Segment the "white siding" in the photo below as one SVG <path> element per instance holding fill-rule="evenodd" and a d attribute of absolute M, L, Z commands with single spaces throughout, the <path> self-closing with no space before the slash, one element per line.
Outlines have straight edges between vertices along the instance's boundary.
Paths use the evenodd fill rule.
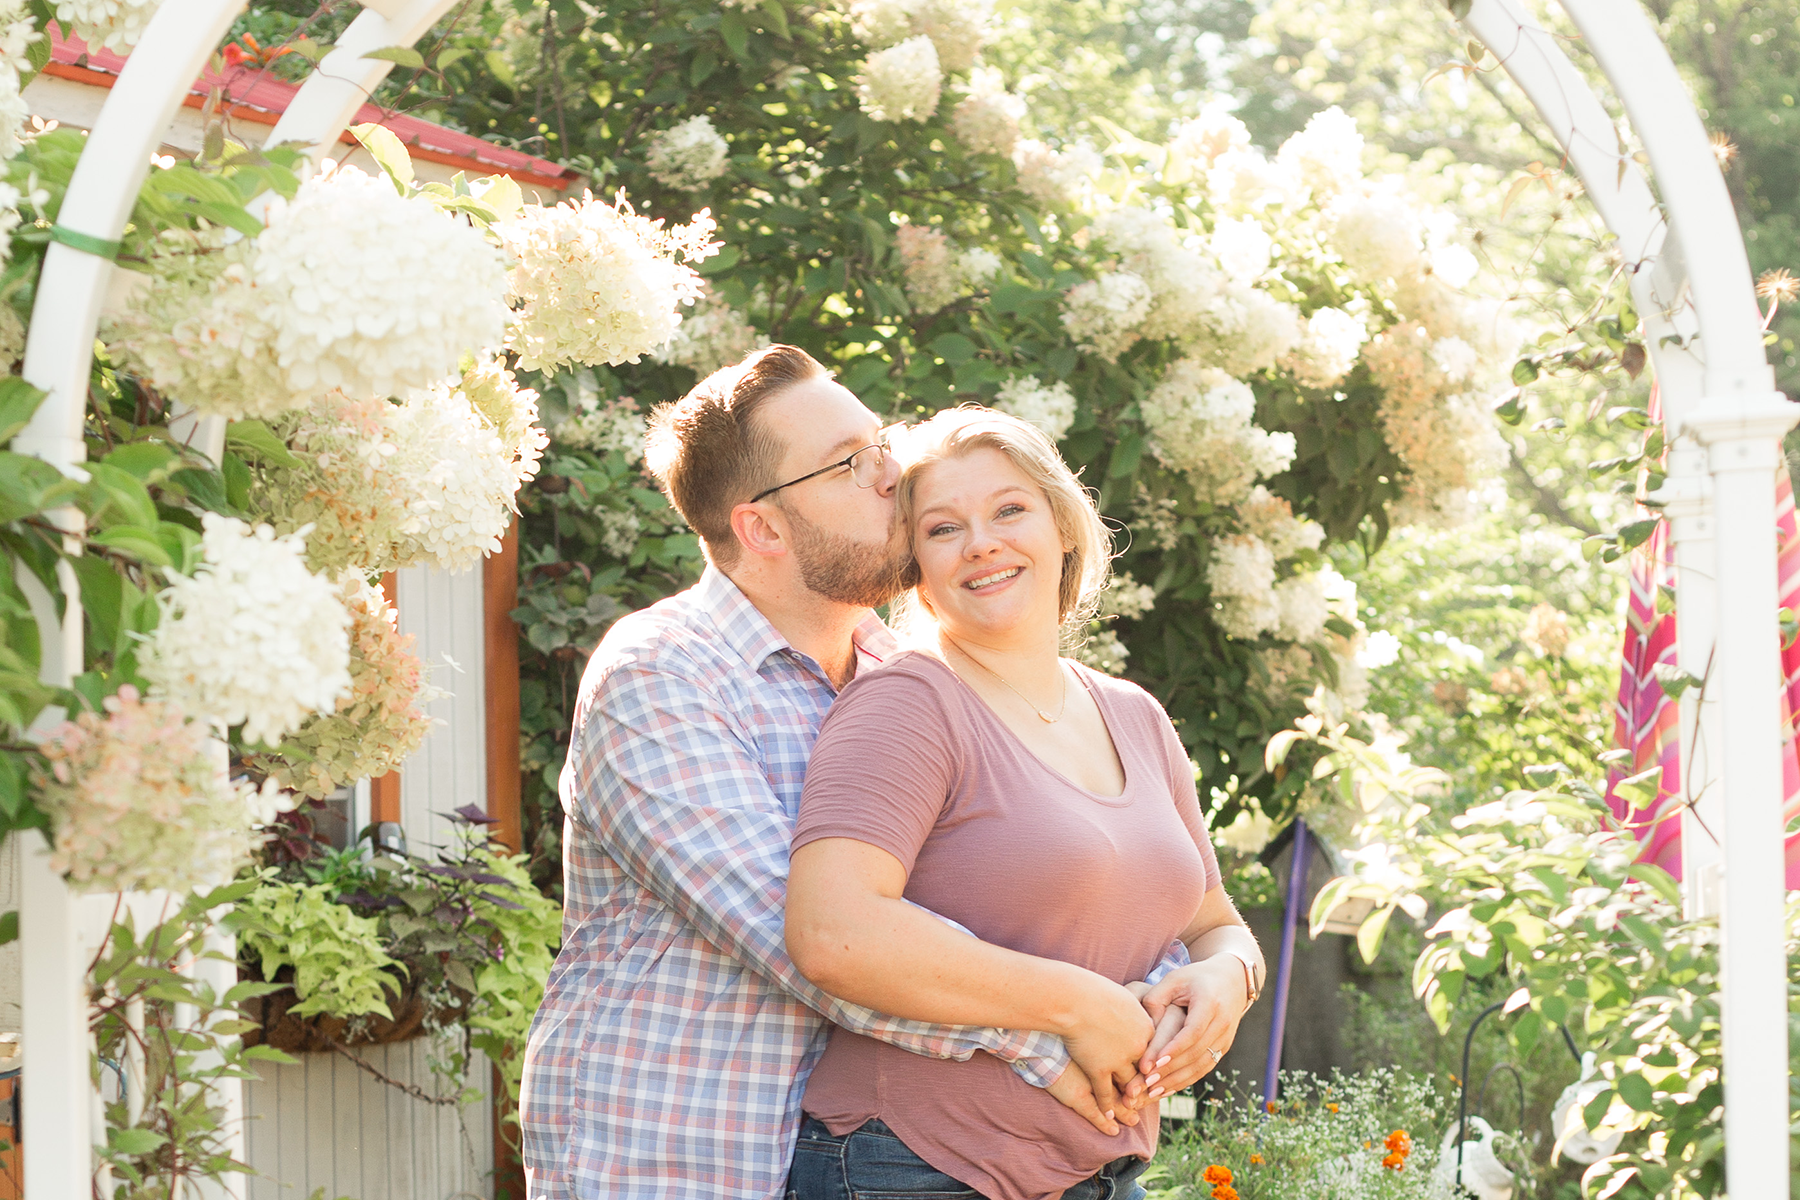
<path fill-rule="evenodd" d="M 260 1174 L 249 1183 L 248 1200 L 308 1200 L 315 1188 L 325 1188 L 325 1200 L 448 1200 L 456 1196 L 492 1196 L 493 1147 L 491 1106 L 485 1099 L 460 1110 L 426 1104 L 376 1080 L 336 1053 L 302 1055 L 300 1066 L 261 1067 L 261 1078 L 246 1087 L 248 1161 Z M 430 858 L 449 838 L 449 822 L 441 815 L 468 803 L 486 807 L 483 596 L 480 570 L 452 574 L 416 568 L 398 573 L 396 598 L 401 631 L 416 635 L 414 649 L 429 670 L 432 683 L 452 694 L 429 706 L 428 713 L 442 722 L 401 769 L 401 818 L 413 853 Z M 428 1040 L 418 1039 L 392 1046 L 358 1047 L 354 1051 L 385 1074 L 438 1096 L 446 1089 L 427 1069 Z M 472 1073 L 486 1096 L 492 1088 L 486 1060 L 478 1056 Z"/>

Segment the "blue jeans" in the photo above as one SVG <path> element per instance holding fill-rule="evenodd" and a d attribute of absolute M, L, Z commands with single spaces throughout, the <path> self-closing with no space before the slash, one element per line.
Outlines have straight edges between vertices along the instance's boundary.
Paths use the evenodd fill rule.
<path fill-rule="evenodd" d="M 980 1192 L 936 1169 L 915 1154 L 880 1120 L 871 1120 L 844 1137 L 834 1137 L 823 1123 L 809 1116 L 803 1120 L 788 1186 L 787 1200 L 982 1200 Z M 1095 1175 L 1064 1191 L 1063 1200 L 1144 1200 L 1146 1193 L 1135 1181 L 1149 1164 L 1133 1155 L 1111 1161 Z"/>

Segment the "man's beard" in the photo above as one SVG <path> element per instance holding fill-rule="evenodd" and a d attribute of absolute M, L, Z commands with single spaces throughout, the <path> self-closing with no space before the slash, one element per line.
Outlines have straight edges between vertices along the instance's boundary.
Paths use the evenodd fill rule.
<path fill-rule="evenodd" d="M 801 569 L 803 583 L 815 594 L 841 604 L 873 608 L 888 603 L 903 590 L 902 575 L 911 555 L 904 551 L 891 555 L 887 544 L 871 545 L 841 534 L 827 533 L 794 511 L 788 510 L 794 553 Z"/>

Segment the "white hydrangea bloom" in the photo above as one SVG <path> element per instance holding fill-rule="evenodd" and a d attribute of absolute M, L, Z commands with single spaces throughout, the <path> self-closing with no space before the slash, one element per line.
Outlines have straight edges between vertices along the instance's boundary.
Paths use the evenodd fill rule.
<path fill-rule="evenodd" d="M 1245 124 L 1216 101 L 1204 108 L 1200 116 L 1181 123 L 1167 146 L 1173 160 L 1189 162 L 1201 170 L 1209 169 L 1217 158 L 1229 152 L 1247 150 L 1250 145 L 1250 134 Z"/>
<path fill-rule="evenodd" d="M 651 138 L 646 163 L 650 174 L 660 182 L 670 187 L 686 191 L 698 189 L 726 172 L 729 165 L 729 146 L 716 130 L 708 116 L 698 115 L 657 133 Z"/>
<path fill-rule="evenodd" d="M 954 252 L 946 234 L 939 228 L 908 223 L 900 226 L 896 233 L 896 243 L 902 262 L 904 288 L 916 312 L 934 312 L 948 305 L 960 293 L 962 278 Z"/>
<path fill-rule="evenodd" d="M 1174 363 L 1139 408 L 1151 435 L 1151 448 L 1161 462 L 1187 473 L 1199 499 L 1214 503 L 1233 503 L 1244 497 L 1256 481 L 1285 469 L 1295 454 L 1294 435 L 1284 432 L 1269 433 L 1253 425 L 1255 397 L 1249 386 L 1220 370 L 1189 358 Z"/>
<path fill-rule="evenodd" d="M 1087 145 L 1076 145 L 1056 151 L 1038 140 L 1019 140 L 1012 153 L 1019 189 L 1044 208 L 1069 208 L 1083 200 L 1103 165 L 1099 154 Z"/>
<path fill-rule="evenodd" d="M 401 198 L 389 183 L 349 167 L 304 182 L 292 203 L 271 205 L 268 227 L 257 237 L 220 250 L 201 242 L 185 247 L 177 234 L 153 265 L 156 285 L 138 290 L 126 312 L 105 331 L 124 359 L 162 392 L 204 413 L 267 418 L 307 404 L 336 388 L 360 395 L 387 395 L 452 374 L 463 355 L 499 345 L 505 326 L 505 277 L 500 257 L 479 232 L 420 198 Z"/>
<path fill-rule="evenodd" d="M 501 362 L 485 357 L 476 362 L 462 377 L 459 388 L 466 401 L 494 432 L 503 454 L 508 456 L 516 483 L 521 484 L 535 478 L 549 436 L 539 423 L 539 395 L 535 390 L 520 387 L 516 378 Z"/>
<path fill-rule="evenodd" d="M 1404 284 L 1415 278 L 1424 268 L 1423 226 L 1419 216 L 1407 199 L 1392 190 L 1347 193 L 1337 198 L 1328 209 L 1333 245 L 1362 282 L 1379 285 L 1391 281 Z"/>
<path fill-rule="evenodd" d="M 0 60 L 0 160 L 14 158 L 23 148 L 22 133 L 30 117 L 29 107 L 21 93 L 16 65 L 10 60 Z M 9 187 L 14 197 L 7 206 L 13 214 L 12 225 L 0 233 L 10 233 L 10 228 L 17 225 L 18 192 Z M 10 246 L 0 253 L 10 254 Z"/>
<path fill-rule="evenodd" d="M 1002 269 L 1003 261 L 997 253 L 985 247 L 973 247 L 963 250 L 958 258 L 958 270 L 966 285 L 977 288 L 996 277 Z"/>
<path fill-rule="evenodd" d="M 1290 169 L 1270 161 L 1253 148 L 1227 150 L 1216 158 L 1207 173 L 1207 190 L 1215 206 L 1226 211 L 1261 211 L 1272 205 L 1298 204 L 1307 191 Z"/>
<path fill-rule="evenodd" d="M 1452 383 L 1461 383 L 1470 379 L 1480 365 L 1479 353 L 1463 339 L 1456 337 L 1445 337 L 1433 342 L 1430 349 L 1431 360 L 1440 372 Z"/>
<path fill-rule="evenodd" d="M 979 68 L 972 73 L 966 97 L 955 108 L 951 120 L 952 129 L 959 141 L 972 153 L 986 153 L 1010 157 L 1019 141 L 1019 123 L 1025 112 L 1025 99 L 1006 91 L 1002 75 L 997 69 Z"/>
<path fill-rule="evenodd" d="M 1137 328 L 1150 313 L 1152 291 L 1139 275 L 1123 270 L 1110 270 L 1071 289 L 1065 298 L 1062 320 L 1070 335 L 1084 348 L 1112 362 L 1139 337 Z"/>
<path fill-rule="evenodd" d="M 923 6 L 924 0 L 853 0 L 849 7 L 853 35 L 864 44 L 874 49 L 884 49 L 914 34 L 914 17 Z"/>
<path fill-rule="evenodd" d="M 1286 695 L 1298 685 L 1310 683 L 1313 674 L 1314 660 L 1311 652 L 1306 645 L 1282 645 L 1268 647 L 1259 652 L 1259 656 L 1269 673 L 1269 690 L 1273 695 Z"/>
<path fill-rule="evenodd" d="M 926 36 L 932 40 L 943 72 L 958 72 L 969 69 L 975 62 L 991 26 L 993 0 L 852 0 L 850 7 L 853 34 L 874 51 L 887 48 L 914 36 Z"/>
<path fill-rule="evenodd" d="M 1075 648 L 1073 657 L 1093 669 L 1111 675 L 1122 675 L 1125 669 L 1129 651 L 1122 643 L 1115 632 L 1109 629 L 1103 629 L 1092 633 Z"/>
<path fill-rule="evenodd" d="M 1451 243 L 1432 247 L 1429 254 L 1430 272 L 1452 289 L 1462 289 L 1471 283 L 1479 271 L 1479 262 L 1472 252 L 1460 244 Z"/>
<path fill-rule="evenodd" d="M 1295 516 L 1288 501 L 1271 493 L 1266 486 L 1258 484 L 1238 507 L 1238 515 L 1245 529 L 1268 545 L 1276 560 L 1284 560 L 1303 550 L 1316 550 L 1324 543 L 1325 531 L 1318 523 Z"/>
<path fill-rule="evenodd" d="M 389 182 L 349 167 L 305 182 L 292 202 L 273 211 L 267 228 L 256 238 L 252 274 L 256 287 L 278 312 L 274 350 L 295 396 L 311 396 L 336 388 L 354 393 L 392 394 L 452 374 L 463 355 L 498 345 L 505 325 L 504 270 L 499 255 L 477 230 L 420 198 L 401 198 Z"/>
<path fill-rule="evenodd" d="M 28 47 L 43 37 L 22 0 L 0 0 L 0 160 L 13 158 L 22 148 L 21 133 L 30 117 L 29 107 L 21 96 L 19 68 L 25 64 Z M 6 203 L 6 207 L 16 210 L 18 203 L 16 189 Z"/>
<path fill-rule="evenodd" d="M 1274 595 L 1275 559 L 1269 548 L 1253 535 L 1244 534 L 1220 539 L 1214 543 L 1206 577 L 1215 605 L 1215 617 L 1226 632 L 1235 638 L 1250 639 L 1275 630 L 1280 624 L 1280 609 Z"/>
<path fill-rule="evenodd" d="M 1364 140 L 1353 118 L 1334 105 L 1314 115 L 1303 130 L 1289 137 L 1277 152 L 1277 163 L 1291 171 L 1320 201 L 1361 182 Z"/>
<path fill-rule="evenodd" d="M 1236 219 L 1225 218 L 1218 221 L 1209 239 L 1212 252 L 1227 275 L 1236 282 L 1252 283 L 1268 271 L 1274 248 L 1273 240 L 1258 221 L 1250 218 Z"/>
<path fill-rule="evenodd" d="M 994 401 L 994 407 L 1028 422 L 1042 430 L 1053 441 L 1061 441 L 1076 416 L 1076 399 L 1067 382 L 1055 381 L 1046 384 L 1030 376 L 1020 376 L 1009 380 L 999 388 Z"/>
<path fill-rule="evenodd" d="M 636 547 L 641 527 L 639 518 L 634 511 L 605 509 L 599 511 L 598 515 L 602 529 L 601 544 L 613 556 L 620 559 L 627 559 Z"/>
<path fill-rule="evenodd" d="M 92 48 L 100 48 L 126 55 L 137 43 L 160 5 L 162 0 L 59 0 L 54 9 L 59 23 Z"/>
<path fill-rule="evenodd" d="M 513 449 L 502 444 L 497 430 L 487 422 L 458 384 L 444 383 L 413 393 L 404 404 L 394 407 L 390 424 L 392 443 L 400 449 L 386 469 L 406 476 L 408 517 L 393 548 L 397 564 L 426 563 L 447 571 L 463 570 L 478 564 L 485 555 L 498 552 L 515 506 L 515 495 L 520 484 Z"/>
<path fill-rule="evenodd" d="M 1280 637 L 1293 642 L 1308 643 L 1318 640 L 1324 632 L 1325 624 L 1331 615 L 1319 575 L 1307 574 L 1293 577 L 1283 581 L 1275 587 L 1275 599 L 1280 612 L 1280 619 L 1277 632 Z"/>
<path fill-rule="evenodd" d="M 1154 608 L 1156 597 L 1155 589 L 1150 585 L 1138 583 L 1130 574 L 1122 572 L 1113 576 L 1107 588 L 1100 595 L 1100 613 L 1132 619 L 1140 618 Z"/>
<path fill-rule="evenodd" d="M 1305 386 L 1321 388 L 1333 386 L 1352 369 L 1369 335 L 1366 324 L 1357 316 L 1340 308 L 1326 307 L 1316 310 L 1307 320 L 1305 332 L 1289 363 L 1296 377 Z"/>
<path fill-rule="evenodd" d="M 207 513 L 203 515 L 202 562 L 193 576 L 173 576 L 170 586 L 158 595 L 163 617 L 140 655 L 142 673 L 155 690 L 188 711 L 242 727 L 245 740 L 273 744 L 314 712 L 330 712 L 350 687 L 349 615 L 331 578 L 307 568 L 303 533 L 277 537 L 273 529 Z"/>
<path fill-rule="evenodd" d="M 1233 284 L 1210 307 L 1208 314 L 1211 334 L 1210 359 L 1231 375 L 1249 375 L 1271 368 L 1302 340 L 1304 328 L 1298 307 L 1276 299 L 1265 291 L 1243 284 Z"/>
<path fill-rule="evenodd" d="M 586 195 L 580 203 L 564 202 L 551 207 L 528 206 L 518 215 L 494 227 L 513 262 L 509 287 L 520 303 L 509 338 L 523 369 L 553 371 L 564 366 L 637 362 L 645 354 L 669 342 L 681 321 L 680 307 L 692 304 L 703 292 L 702 280 L 690 264 L 715 254 L 720 244 L 709 239 L 717 225 L 704 209 L 686 225 L 665 228 L 663 221 L 636 216 L 621 191 L 612 206 Z"/>
<path fill-rule="evenodd" d="M 1362 353 L 1374 383 L 1383 390 L 1379 410 L 1386 441 L 1407 468 L 1404 496 L 1392 511 L 1396 522 L 1453 525 L 1473 515 L 1473 489 L 1505 456 L 1505 445 L 1498 435 L 1484 398 L 1449 376 L 1439 356 L 1453 366 L 1467 365 L 1469 356 L 1456 346 L 1445 347 L 1421 324 L 1413 320 L 1383 330 Z"/>
<path fill-rule="evenodd" d="M 703 378 L 719 368 L 739 362 L 752 351 L 769 345 L 769 339 L 755 328 L 745 315 L 709 291 L 684 318 L 670 341 L 650 355 L 657 361 L 690 368 Z"/>
<path fill-rule="evenodd" d="M 555 440 L 571 447 L 594 450 L 602 453 L 621 452 L 630 465 L 642 462 L 648 423 L 634 400 L 625 396 L 603 406 L 595 396 L 584 397 L 580 410 L 558 425 L 555 430 Z"/>
<path fill-rule="evenodd" d="M 935 114 L 940 98 L 943 74 L 939 64 L 938 51 L 929 37 L 918 35 L 870 55 L 856 79 L 857 93 L 862 111 L 876 121 L 895 122 L 903 120 L 923 121 Z"/>
<path fill-rule="evenodd" d="M 1152 306 L 1139 331 L 1146 338 L 1174 338 L 1189 344 L 1209 338 L 1214 312 L 1226 283 L 1214 260 L 1201 251 L 1194 238 L 1184 237 L 1163 214 L 1139 205 L 1120 205 L 1099 214 L 1091 228 L 1107 247 L 1118 253 L 1125 268 L 1145 281 L 1152 293 Z"/>

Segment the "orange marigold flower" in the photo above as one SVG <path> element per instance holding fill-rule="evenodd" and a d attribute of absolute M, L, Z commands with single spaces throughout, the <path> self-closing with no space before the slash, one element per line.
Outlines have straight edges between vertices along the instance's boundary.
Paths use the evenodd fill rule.
<path fill-rule="evenodd" d="M 1251 1154 L 1249 1161 L 1252 1165 L 1262 1165 L 1264 1161 L 1263 1157 L 1259 1154 Z"/>
<path fill-rule="evenodd" d="M 1230 1184 L 1221 1184 L 1212 1191 L 1213 1200 L 1240 1200 L 1239 1193 Z"/>
<path fill-rule="evenodd" d="M 1328 1103 L 1326 1106 L 1329 1112 L 1336 1114 L 1339 1110 L 1339 1106 L 1335 1103 Z"/>
<path fill-rule="evenodd" d="M 1204 1182 L 1215 1185 L 1230 1185 L 1233 1181 L 1233 1173 L 1226 1167 L 1218 1164 L 1208 1165 L 1202 1175 Z"/>
<path fill-rule="evenodd" d="M 1412 1140 L 1405 1130 L 1396 1129 L 1385 1138 L 1384 1145 L 1388 1151 L 1403 1158 L 1412 1152 Z"/>
<path fill-rule="evenodd" d="M 1275 1101 L 1271 1100 L 1265 1102 L 1265 1110 L 1270 1113 L 1274 1113 L 1277 1109 L 1277 1105 Z"/>
<path fill-rule="evenodd" d="M 1388 1169 L 1398 1171 L 1404 1168 L 1405 1155 L 1398 1153 L 1390 1153 L 1382 1159 L 1382 1166 Z"/>

